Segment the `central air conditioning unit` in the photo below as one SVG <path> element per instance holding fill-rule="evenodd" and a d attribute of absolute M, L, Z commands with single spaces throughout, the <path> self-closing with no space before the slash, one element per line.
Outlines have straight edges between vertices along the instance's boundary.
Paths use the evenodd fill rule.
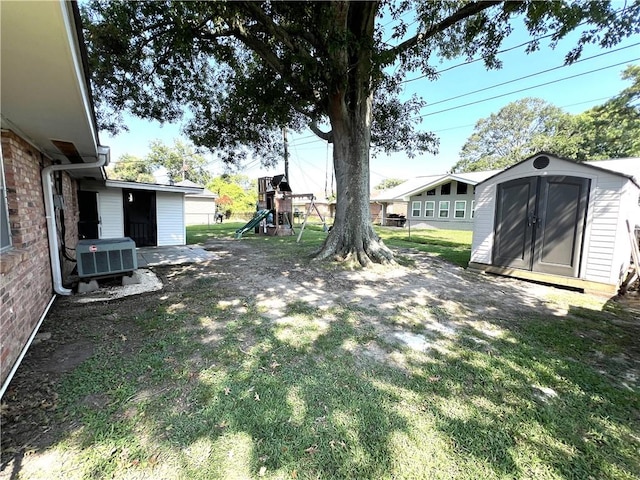
<path fill-rule="evenodd" d="M 79 241 L 76 248 L 78 277 L 82 278 L 102 276 L 106 276 L 131 273 L 137 269 L 137 258 L 135 242 L 131 238 L 125 237 L 126 238 L 103 239 L 88 239 Z"/>

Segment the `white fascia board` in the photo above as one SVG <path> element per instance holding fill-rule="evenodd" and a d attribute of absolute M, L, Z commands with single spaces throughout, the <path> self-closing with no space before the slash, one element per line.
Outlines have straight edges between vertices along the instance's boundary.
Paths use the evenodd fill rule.
<path fill-rule="evenodd" d="M 105 185 L 109 188 L 118 188 L 138 190 L 158 191 L 176 193 L 195 194 L 199 194 L 203 192 L 204 188 L 196 187 L 184 187 L 167 185 L 142 183 L 113 180 L 106 180 Z"/>
<path fill-rule="evenodd" d="M 95 157 L 98 158 L 99 148 L 99 142 L 97 129 L 94 118 L 92 103 L 90 99 L 91 93 L 89 90 L 84 73 L 84 69 L 81 51 L 79 44 L 75 20 L 73 14 L 71 3 L 64 0 L 60 0 L 59 4 L 61 11 L 66 33 L 69 43 L 70 50 L 76 81 L 75 83 L 80 92 L 80 96 L 82 100 L 84 119 L 90 127 L 92 139 L 92 143 L 95 147 Z"/>

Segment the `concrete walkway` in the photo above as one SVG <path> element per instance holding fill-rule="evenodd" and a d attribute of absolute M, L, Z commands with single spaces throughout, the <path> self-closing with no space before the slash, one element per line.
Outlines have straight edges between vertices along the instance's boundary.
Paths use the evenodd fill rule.
<path fill-rule="evenodd" d="M 175 265 L 208 261 L 219 258 L 216 254 L 196 246 L 167 246 L 165 247 L 143 247 L 137 248 L 137 256 L 138 268 L 145 268 L 150 266 L 165 265 Z"/>

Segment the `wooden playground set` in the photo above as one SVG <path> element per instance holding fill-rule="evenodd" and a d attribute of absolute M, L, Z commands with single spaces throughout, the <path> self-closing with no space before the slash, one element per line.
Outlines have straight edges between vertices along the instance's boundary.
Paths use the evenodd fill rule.
<path fill-rule="evenodd" d="M 284 174 L 271 177 L 263 177 L 258 179 L 258 198 L 256 214 L 248 223 L 235 232 L 235 238 L 239 239 L 246 233 L 253 230 L 255 234 L 274 236 L 287 236 L 296 234 L 293 222 L 293 199 L 304 199 L 309 200 L 298 235 L 297 242 L 299 242 L 306 226 L 310 215 L 314 210 L 322 222 L 324 231 L 328 231 L 325 218 L 320 211 L 315 203 L 315 196 L 311 194 L 294 194 Z"/>

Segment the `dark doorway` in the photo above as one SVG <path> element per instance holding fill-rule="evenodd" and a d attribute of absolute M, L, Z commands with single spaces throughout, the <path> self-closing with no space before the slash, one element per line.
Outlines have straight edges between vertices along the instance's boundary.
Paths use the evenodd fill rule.
<path fill-rule="evenodd" d="M 132 238 L 138 247 L 147 246 L 157 246 L 156 197 L 155 192 L 151 191 L 123 189 L 124 223 L 124 232 L 125 236 Z"/>
<path fill-rule="evenodd" d="M 578 278 L 590 183 L 589 179 L 570 176 L 549 176 L 547 177 L 527 177 L 498 184 L 493 264 Z"/>
<path fill-rule="evenodd" d="M 89 191 L 78 191 L 79 214 L 78 231 L 78 235 L 80 239 L 99 239 L 99 226 L 100 222 L 98 210 L 98 193 Z"/>

